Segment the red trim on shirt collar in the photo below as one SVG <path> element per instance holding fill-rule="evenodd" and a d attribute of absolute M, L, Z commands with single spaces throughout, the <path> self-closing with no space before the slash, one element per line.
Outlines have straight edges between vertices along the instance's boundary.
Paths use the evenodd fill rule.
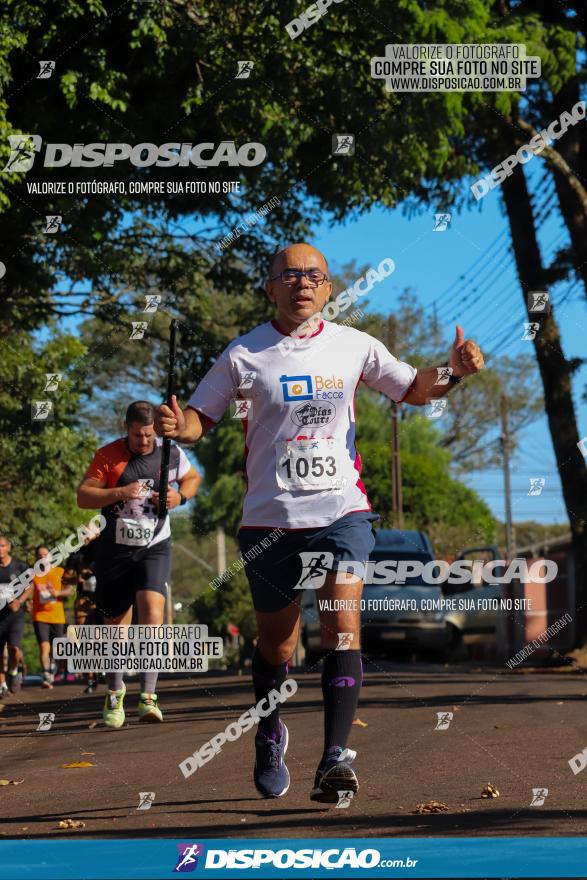
<path fill-rule="evenodd" d="M 311 336 L 305 337 L 298 337 L 301 339 L 306 339 L 313 338 L 321 333 L 324 327 L 324 322 L 325 321 L 321 320 L 318 330 L 314 332 Z M 281 330 L 276 321 L 273 318 L 271 321 L 272 326 L 283 336 L 289 336 L 292 334 L 285 333 Z M 297 337 L 291 337 L 294 338 L 299 338 Z"/>

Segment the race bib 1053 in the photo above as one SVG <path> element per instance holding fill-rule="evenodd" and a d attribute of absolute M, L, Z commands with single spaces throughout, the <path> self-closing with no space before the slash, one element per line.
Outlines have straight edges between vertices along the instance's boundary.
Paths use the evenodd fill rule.
<path fill-rule="evenodd" d="M 277 441 L 276 446 L 276 470 L 277 482 L 280 488 L 288 490 L 322 490 L 335 489 L 340 483 L 342 468 L 342 455 L 339 441 L 332 438 L 315 438 L 306 440 Z"/>

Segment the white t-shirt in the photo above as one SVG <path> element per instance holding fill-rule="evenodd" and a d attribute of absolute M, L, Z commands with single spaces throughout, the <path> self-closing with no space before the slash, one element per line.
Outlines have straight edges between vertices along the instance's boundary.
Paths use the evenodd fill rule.
<path fill-rule="evenodd" d="M 405 396 L 416 375 L 414 367 L 397 359 L 375 338 L 359 330 L 323 320 L 315 334 L 304 339 L 290 339 L 271 322 L 264 323 L 230 343 L 197 387 L 187 405 L 217 422 L 230 405 L 242 420 L 244 431 L 247 486 L 242 523 L 243 527 L 277 527 L 295 529 L 326 526 L 347 513 L 371 509 L 365 488 L 360 480 L 361 462 L 355 446 L 355 393 L 359 381 L 397 401 Z"/>

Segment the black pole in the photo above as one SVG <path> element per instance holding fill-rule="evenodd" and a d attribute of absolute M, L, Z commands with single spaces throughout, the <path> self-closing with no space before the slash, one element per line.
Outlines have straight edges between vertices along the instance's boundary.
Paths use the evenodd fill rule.
<path fill-rule="evenodd" d="M 167 514 L 167 506 L 166 502 L 168 485 L 169 468 L 171 444 L 171 438 L 164 438 L 162 444 L 162 453 L 159 489 L 158 518 L 163 519 Z M 167 406 L 171 407 L 172 403 L 174 375 L 174 370 L 176 351 L 176 341 L 177 321 L 173 319 L 170 325 L 169 352 L 169 357 L 167 381 Z"/>

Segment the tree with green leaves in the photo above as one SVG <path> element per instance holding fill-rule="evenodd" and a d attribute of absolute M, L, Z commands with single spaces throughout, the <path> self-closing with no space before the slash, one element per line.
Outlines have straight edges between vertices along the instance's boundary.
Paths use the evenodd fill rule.
<path fill-rule="evenodd" d="M 33 341 L 29 334 L 22 332 L 4 341 L 0 363 L 0 422 L 3 428 L 0 437 L 0 480 L 2 499 L 0 530 L 11 539 L 16 554 L 26 556 L 40 543 L 52 546 L 89 519 L 87 513 L 76 508 L 75 487 L 81 478 L 96 444 L 95 434 L 83 424 L 82 412 L 83 400 L 89 389 L 83 376 L 83 362 L 88 350 L 75 337 L 54 330 L 46 339 Z M 32 418 L 47 413 L 47 418 Z M 51 408 L 38 406 L 48 402 Z M 48 381 L 47 374 L 54 378 Z"/>

